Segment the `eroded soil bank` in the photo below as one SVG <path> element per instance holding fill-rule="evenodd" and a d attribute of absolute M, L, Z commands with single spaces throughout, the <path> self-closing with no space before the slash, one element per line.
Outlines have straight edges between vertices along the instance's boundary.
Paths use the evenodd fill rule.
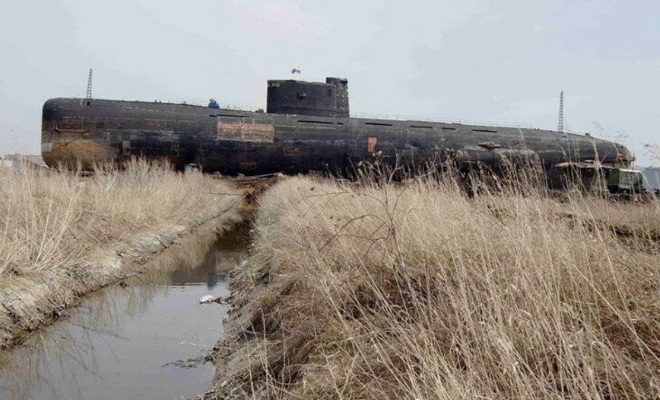
<path fill-rule="evenodd" d="M 42 399 L 177 399 L 193 396 L 204 391 L 210 384 L 214 370 L 213 364 L 206 362 L 206 354 L 223 335 L 222 321 L 229 306 L 222 303 L 199 304 L 200 297 L 207 295 L 223 298 L 228 296 L 227 273 L 242 262 L 248 238 L 247 226 L 242 224 L 226 232 L 217 221 L 210 221 L 176 242 L 142 267 L 143 273 L 124 279 L 121 284 L 106 288 L 86 297 L 78 306 L 68 310 L 68 316 L 34 334 L 20 346 L 0 354 L 0 398 L 7 400 Z"/>

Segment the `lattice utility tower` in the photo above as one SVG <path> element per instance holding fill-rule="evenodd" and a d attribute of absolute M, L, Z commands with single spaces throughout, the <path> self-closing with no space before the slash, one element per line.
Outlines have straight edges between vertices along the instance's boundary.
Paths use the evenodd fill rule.
<path fill-rule="evenodd" d="M 91 99 L 92 97 L 92 68 L 90 68 L 89 72 L 87 89 L 86 96 L 87 99 Z"/>
<path fill-rule="evenodd" d="M 563 91 L 561 91 L 560 94 L 559 114 L 558 121 L 558 129 L 557 129 L 559 133 L 563 133 Z"/>

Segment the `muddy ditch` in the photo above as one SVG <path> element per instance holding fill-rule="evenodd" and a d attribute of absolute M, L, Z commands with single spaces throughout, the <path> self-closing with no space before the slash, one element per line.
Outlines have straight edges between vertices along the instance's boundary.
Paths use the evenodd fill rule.
<path fill-rule="evenodd" d="M 222 322 L 230 306 L 220 303 L 200 304 L 199 299 L 207 294 L 220 299 L 229 297 L 228 273 L 242 261 L 249 236 L 246 224 L 241 224 L 226 233 L 213 224 L 207 224 L 171 246 L 143 266 L 141 274 L 126 278 L 122 282 L 88 296 L 76 307 L 67 312 L 67 316 L 31 335 L 21 345 L 0 354 L 0 398 L 8 400 L 39 399 L 180 399 L 201 394 L 211 385 L 215 367 L 207 361 L 207 355 L 224 334 Z"/>
<path fill-rule="evenodd" d="M 233 184 L 242 194 L 227 199 L 210 211 L 192 218 L 181 225 L 162 229 L 154 234 L 139 236 L 130 241 L 110 245 L 110 257 L 91 266 L 84 277 L 71 277 L 86 284 L 83 291 L 72 292 L 66 304 L 54 304 L 19 290 L 0 299 L 0 311 L 10 311 L 0 317 L 0 398 L 10 400 L 37 399 L 135 399 L 179 399 L 197 397 L 212 385 L 215 368 L 210 355 L 225 336 L 223 323 L 231 306 L 222 300 L 229 298 L 228 275 L 244 258 L 249 239 L 248 222 L 254 213 L 258 196 L 279 178 L 275 176 L 264 179 L 237 179 Z M 210 295 L 218 301 L 200 305 L 200 299 Z"/>
<path fill-rule="evenodd" d="M 205 226 L 211 226 L 224 230 L 243 220 L 240 213 L 241 199 L 240 195 L 231 195 L 211 209 L 189 218 L 179 225 L 165 226 L 150 234 L 138 235 L 127 241 L 108 244 L 106 254 L 100 255 L 85 267 L 65 271 L 67 279 L 55 285 L 50 282 L 17 277 L 0 291 L 0 349 L 9 349 L 25 341 L 33 332 L 67 315 L 67 309 L 79 303 L 88 294 L 105 287 L 120 282 L 128 277 L 142 272 L 144 263 L 152 259 L 162 251 L 188 235 Z"/>

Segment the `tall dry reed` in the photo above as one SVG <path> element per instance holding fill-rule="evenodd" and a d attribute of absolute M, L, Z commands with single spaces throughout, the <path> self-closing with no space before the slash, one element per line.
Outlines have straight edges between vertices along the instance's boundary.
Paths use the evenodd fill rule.
<path fill-rule="evenodd" d="M 506 188 L 499 194 L 483 193 L 470 200 L 455 185 L 416 181 L 403 185 L 373 185 L 361 188 L 294 177 L 272 188 L 261 198 L 252 256 L 236 279 L 237 287 L 265 286 L 265 290 L 251 290 L 234 300 L 242 309 L 235 322 L 243 325 L 234 348 L 234 361 L 229 362 L 228 386 L 270 398 L 405 398 L 409 399 L 506 398 L 653 398 L 660 395 L 660 214 L 659 204 L 612 204 L 575 195 L 562 204 L 537 191 Z M 626 223 L 633 234 L 623 237 L 615 226 Z"/>

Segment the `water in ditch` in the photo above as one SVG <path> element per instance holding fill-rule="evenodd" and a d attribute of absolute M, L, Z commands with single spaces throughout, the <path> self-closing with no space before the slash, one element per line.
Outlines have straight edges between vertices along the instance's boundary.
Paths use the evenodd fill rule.
<path fill-rule="evenodd" d="M 243 227 L 224 234 L 215 244 L 215 234 L 173 246 L 147 265 L 145 274 L 126 280 L 126 284 L 105 289 L 87 299 L 79 306 L 69 311 L 69 316 L 31 336 L 25 343 L 10 351 L 0 354 L 0 400 L 42 399 L 183 399 L 203 393 L 210 384 L 214 373 L 213 365 L 204 361 L 204 356 L 223 335 L 222 321 L 227 311 L 227 305 L 214 303 L 200 305 L 199 299 L 206 295 L 225 297 L 229 295 L 227 284 L 228 271 L 242 261 L 248 238 L 247 230 Z"/>

